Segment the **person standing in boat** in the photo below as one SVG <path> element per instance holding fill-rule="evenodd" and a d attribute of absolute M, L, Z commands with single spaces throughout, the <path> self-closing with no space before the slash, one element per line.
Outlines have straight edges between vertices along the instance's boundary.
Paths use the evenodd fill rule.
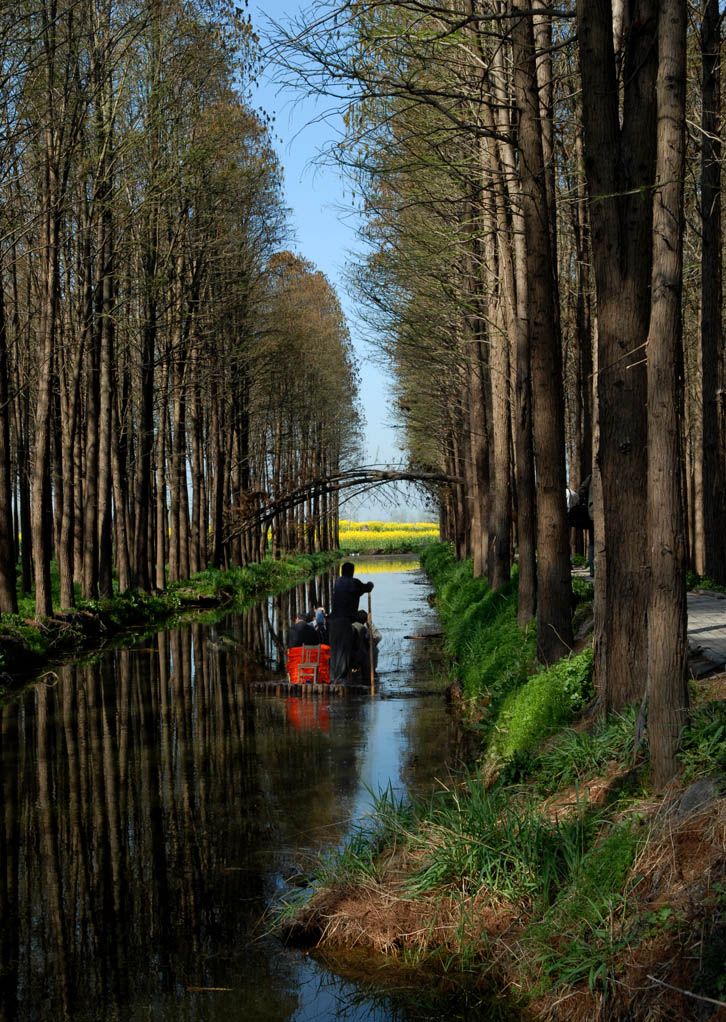
<path fill-rule="evenodd" d="M 331 611 L 328 620 L 328 633 L 331 650 L 330 672 L 332 683 L 343 683 L 347 678 L 350 670 L 353 641 L 353 622 L 356 618 L 360 596 L 373 590 L 374 586 L 372 581 L 364 583 L 354 577 L 355 567 L 352 562 L 344 562 L 341 567 L 341 573 L 336 581 L 333 593 Z"/>

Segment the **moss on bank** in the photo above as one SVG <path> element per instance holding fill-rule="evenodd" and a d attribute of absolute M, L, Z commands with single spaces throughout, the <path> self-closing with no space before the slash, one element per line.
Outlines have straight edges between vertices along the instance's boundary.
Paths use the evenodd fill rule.
<path fill-rule="evenodd" d="M 609 719 L 586 719 L 583 711 L 591 696 L 591 655 L 587 649 L 544 671 L 535 662 L 531 631 L 516 629 L 516 578 L 496 594 L 471 576 L 470 566 L 456 563 L 447 548 L 436 546 L 421 558 L 432 579 L 453 671 L 461 682 L 464 713 L 480 739 L 479 758 L 459 779 L 417 805 L 401 804 L 386 793 L 379 798 L 372 827 L 356 834 L 346 850 L 322 865 L 312 897 L 287 907 L 281 928 L 288 937 L 322 947 L 367 948 L 409 963 L 438 961 L 446 970 L 517 991 L 531 1016 L 555 1020 L 716 1018 L 726 989 L 724 957 L 710 952 L 726 947 L 726 800 L 723 796 L 723 679 L 701 684 L 694 694 L 700 701 L 684 743 L 682 778 L 664 791 L 652 791 L 648 778 L 647 742 L 634 754 L 635 709 Z"/>
<path fill-rule="evenodd" d="M 207 612 L 213 614 L 241 609 L 251 601 L 276 593 L 325 569 L 341 558 L 338 551 L 322 554 L 302 555 L 266 560 L 225 571 L 209 569 L 183 581 L 169 583 L 165 590 L 151 593 L 140 590 L 129 590 L 106 600 L 79 600 L 72 610 L 57 609 L 51 617 L 36 620 L 32 616 L 32 596 L 21 602 L 21 614 L 0 614 L 0 694 L 13 691 L 51 662 L 113 641 L 134 641 L 147 632 L 174 625 L 186 616 Z"/>

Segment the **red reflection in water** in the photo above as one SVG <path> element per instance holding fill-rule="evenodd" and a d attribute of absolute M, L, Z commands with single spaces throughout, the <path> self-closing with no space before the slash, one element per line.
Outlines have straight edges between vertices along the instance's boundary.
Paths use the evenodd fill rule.
<path fill-rule="evenodd" d="M 315 699 L 292 696 L 285 699 L 287 718 L 290 724 L 298 731 L 306 731 L 317 730 L 329 733 L 330 727 L 330 708 L 328 699 Z"/>

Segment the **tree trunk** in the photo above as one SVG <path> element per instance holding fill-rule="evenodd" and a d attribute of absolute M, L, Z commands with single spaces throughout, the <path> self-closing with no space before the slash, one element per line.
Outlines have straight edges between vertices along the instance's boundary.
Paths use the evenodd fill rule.
<path fill-rule="evenodd" d="M 522 200 L 527 242 L 527 274 L 533 404 L 534 410 L 533 426 L 536 466 L 537 522 L 537 565 L 538 599 L 537 616 L 538 656 L 543 663 L 551 663 L 572 649 L 571 606 L 571 573 L 565 502 L 564 421 L 560 344 L 553 307 L 552 264 L 536 75 L 532 21 L 525 16 L 514 21 L 512 33 L 515 93 L 519 116 L 519 144 L 521 163 Z M 525 0 L 516 0 L 514 10 L 528 10 Z"/>
<path fill-rule="evenodd" d="M 684 512 L 681 487 L 682 451 L 680 428 L 683 389 L 682 316 L 681 310 L 685 152 L 686 12 L 684 0 L 661 0 L 658 25 L 657 128 L 657 163 L 653 226 L 652 308 L 647 347 L 648 369 L 648 531 L 651 559 L 651 589 L 648 610 L 648 685 L 649 705 L 648 728 L 651 762 L 655 783 L 662 786 L 677 772 L 676 754 L 688 707 Z"/>
<path fill-rule="evenodd" d="M 154 389 L 154 356 L 156 341 L 156 302 L 153 292 L 156 267 L 156 246 L 151 244 L 143 259 L 144 273 L 144 322 L 142 328 L 141 363 L 139 369 L 139 432 L 136 467 L 135 496 L 135 523 L 133 562 L 134 584 L 144 590 L 149 590 L 152 575 L 151 566 L 151 552 L 149 540 L 151 515 L 150 510 L 152 489 L 154 432 L 153 421 Z"/>
<path fill-rule="evenodd" d="M 650 188 L 654 173 L 656 40 L 655 36 L 657 5 L 653 0 L 636 0 L 625 51 L 621 111 L 610 4 L 601 0 L 577 0 L 577 22 L 580 41 L 586 171 L 590 197 L 591 245 L 597 292 L 598 377 L 598 464 L 602 485 L 602 535 L 596 527 L 596 573 L 605 572 L 598 590 L 605 598 L 596 600 L 594 678 L 607 710 L 640 700 L 647 676 L 647 612 L 649 585 L 646 488 L 647 466 L 646 379 L 643 351 L 649 325 L 652 207 Z"/>
<path fill-rule="evenodd" d="M 720 455 L 724 439 L 719 430 L 718 397 L 721 389 L 722 315 L 721 160 L 720 121 L 720 20 L 718 0 L 704 0 L 701 33 L 702 60 L 701 205 L 702 239 L 701 264 L 701 367 L 702 389 L 702 501 L 694 508 L 695 514 L 703 523 L 703 562 L 698 569 L 720 584 L 726 584 L 726 483 L 720 470 Z"/>
<path fill-rule="evenodd" d="M 113 359 L 113 310 L 114 292 L 111 226 L 109 185 L 103 192 L 98 259 L 102 262 L 100 344 L 99 412 L 98 447 L 98 517 L 97 521 L 98 537 L 98 588 L 101 598 L 113 597 L 112 568 L 113 561 L 111 520 L 112 492 L 111 442 L 113 385 L 112 375 Z"/>
<path fill-rule="evenodd" d="M 35 609 L 37 617 L 52 615 L 52 600 L 50 571 L 51 543 L 48 515 L 50 504 L 50 434 L 58 267 L 58 208 L 59 194 L 57 170 L 49 161 L 46 165 L 46 183 L 44 227 L 45 232 L 42 268 L 42 292 L 40 361 L 35 422 L 35 450 L 33 466 L 31 520 L 34 559 Z"/>
<path fill-rule="evenodd" d="M 10 436 L 9 392 L 6 318 L 5 314 L 4 285 L 0 266 L 0 613 L 17 613 L 16 570 L 16 554 L 13 530 L 12 497 L 12 462 Z"/>
<path fill-rule="evenodd" d="M 509 110 L 512 103 L 505 87 L 504 57 L 502 47 L 497 47 L 493 60 L 493 90 L 496 100 L 496 124 L 498 128 L 498 150 L 512 223 L 514 256 L 512 273 L 507 273 L 507 263 L 512 264 L 512 254 L 508 240 L 503 241 L 500 233 L 500 244 L 507 247 L 504 278 L 510 307 L 512 338 L 512 358 L 514 362 L 514 389 L 513 438 L 516 505 L 513 510 L 518 540 L 518 626 L 524 627 L 535 618 L 537 604 L 536 532 L 537 524 L 532 416 L 531 359 L 526 239 L 521 188 L 514 148 L 507 140 L 512 136 Z"/>

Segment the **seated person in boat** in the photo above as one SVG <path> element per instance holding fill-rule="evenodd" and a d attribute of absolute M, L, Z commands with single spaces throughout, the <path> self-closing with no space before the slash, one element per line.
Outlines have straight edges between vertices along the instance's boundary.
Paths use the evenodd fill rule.
<path fill-rule="evenodd" d="M 323 607 L 317 607 L 315 613 L 314 626 L 319 635 L 321 643 L 328 644 L 328 631 L 325 610 Z"/>
<path fill-rule="evenodd" d="M 288 631 L 287 638 L 287 647 L 292 648 L 305 645 L 320 645 L 322 640 L 319 633 L 313 625 L 312 621 L 315 615 L 301 611 L 298 612 L 294 623 Z"/>
<path fill-rule="evenodd" d="M 368 624 L 368 616 L 365 610 L 359 610 L 352 625 L 353 631 L 353 645 L 351 657 L 351 665 L 353 669 L 359 669 L 364 679 L 370 676 L 370 663 L 371 631 Z M 382 637 L 380 631 L 373 625 L 372 630 L 374 670 L 377 666 L 378 658 L 378 646 Z"/>

